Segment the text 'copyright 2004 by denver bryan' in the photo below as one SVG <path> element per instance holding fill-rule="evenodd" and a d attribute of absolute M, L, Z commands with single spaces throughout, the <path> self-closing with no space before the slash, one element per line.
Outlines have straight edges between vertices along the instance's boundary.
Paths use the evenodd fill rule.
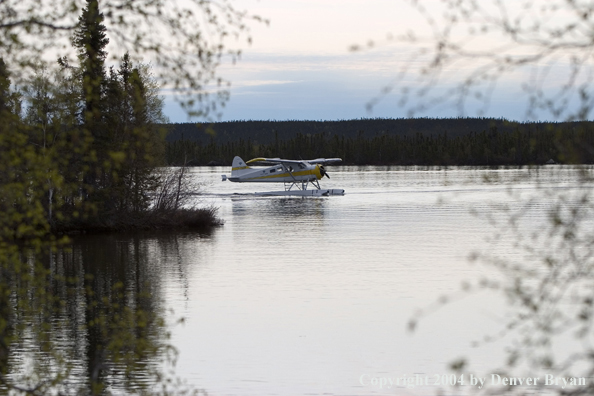
<path fill-rule="evenodd" d="M 550 386 L 559 387 L 563 389 L 569 388 L 586 386 L 586 378 L 582 377 L 560 377 L 549 374 L 538 377 L 521 377 L 503 376 L 495 373 L 485 377 L 476 376 L 472 374 L 451 375 L 423 375 L 419 374 L 409 375 L 404 374 L 399 376 L 376 376 L 368 374 L 362 374 L 359 379 L 360 385 L 383 389 L 390 389 L 396 387 L 400 387 L 413 388 L 419 386 L 471 386 L 481 389 L 487 386 Z"/>

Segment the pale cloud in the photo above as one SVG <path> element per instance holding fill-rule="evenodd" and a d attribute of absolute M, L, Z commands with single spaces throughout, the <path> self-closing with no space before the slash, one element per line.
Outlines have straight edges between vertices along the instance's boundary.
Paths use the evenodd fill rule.
<path fill-rule="evenodd" d="M 245 50 L 252 53 L 273 52 L 277 54 L 334 54 L 345 53 L 351 45 L 372 40 L 383 40 L 387 34 L 399 31 L 406 27 L 412 27 L 420 22 L 420 15 L 416 14 L 405 1 L 382 0 L 282 0 L 236 0 L 237 6 L 270 20 L 270 25 L 257 25 L 252 28 L 253 44 Z"/>
<path fill-rule="evenodd" d="M 388 34 L 396 36 L 410 30 L 420 38 L 432 36 L 425 19 L 404 0 L 234 0 L 235 6 L 270 20 L 270 25 L 256 24 L 251 27 L 252 45 L 244 47 L 241 59 L 235 64 L 225 63 L 219 68 L 220 75 L 230 83 L 231 98 L 225 109 L 223 119 L 337 119 L 367 117 L 404 117 L 408 114 L 399 105 L 405 84 L 412 90 L 427 83 L 427 77 L 421 74 L 430 54 L 419 56 L 420 43 L 413 45 L 387 39 Z M 529 81 L 531 72 L 527 67 L 508 73 L 497 85 L 486 116 L 523 119 L 525 106 L 520 103 L 523 82 Z M 439 83 L 432 82 L 437 89 L 444 93 L 460 81 L 460 76 L 478 66 L 476 62 L 467 60 L 449 65 L 441 72 Z M 490 35 L 470 44 L 470 49 L 489 50 L 497 47 L 500 37 Z M 457 116 L 457 111 L 449 107 L 417 115 L 426 116 Z M 386 88 L 391 88 L 370 114 L 366 109 L 366 105 Z M 425 0 L 423 4 L 439 15 L 443 1 Z M 360 44 L 365 48 L 370 40 L 375 45 L 358 52 L 349 51 L 350 45 Z M 558 81 L 557 73 L 550 72 L 545 82 L 551 84 Z M 216 92 L 216 87 L 209 88 L 207 92 Z M 565 65 L 559 65 L 561 76 Z"/>
<path fill-rule="evenodd" d="M 300 81 L 282 80 L 242 80 L 232 84 L 232 87 L 237 88 L 247 87 L 266 86 L 275 85 L 294 84 Z"/>

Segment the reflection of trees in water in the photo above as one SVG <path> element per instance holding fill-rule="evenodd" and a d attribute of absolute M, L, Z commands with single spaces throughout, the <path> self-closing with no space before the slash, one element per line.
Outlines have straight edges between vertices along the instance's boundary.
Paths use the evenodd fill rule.
<path fill-rule="evenodd" d="M 87 330 L 88 343 L 86 351 L 87 365 L 87 376 L 92 382 L 111 386 L 120 381 L 126 385 L 137 386 L 147 379 L 151 371 L 157 369 L 155 358 L 159 358 L 162 344 L 166 335 L 161 311 L 158 267 L 150 264 L 150 253 L 137 236 L 124 241 L 118 241 L 116 237 L 105 236 L 93 238 L 75 243 L 71 255 L 73 269 L 80 266 L 84 272 L 72 275 L 80 277 L 84 275 L 84 308 L 88 318 L 96 318 L 88 323 Z"/>
<path fill-rule="evenodd" d="M 177 257 L 174 274 L 187 290 L 186 274 L 187 269 L 183 263 L 179 239 L 186 236 L 175 234 L 165 234 L 153 236 L 115 234 L 77 237 L 69 248 L 58 250 L 50 254 L 22 259 L 23 267 L 9 271 L 4 267 L 2 274 L 1 318 L 0 331 L 8 342 L 0 348 L 0 372 L 13 384 L 29 389 L 39 387 L 39 391 L 61 389 L 69 392 L 86 390 L 93 394 L 144 389 L 163 379 L 159 376 L 167 364 L 175 361 L 175 351 L 168 343 L 169 334 L 165 322 L 163 302 L 162 280 L 167 267 L 162 260 L 169 264 Z"/>

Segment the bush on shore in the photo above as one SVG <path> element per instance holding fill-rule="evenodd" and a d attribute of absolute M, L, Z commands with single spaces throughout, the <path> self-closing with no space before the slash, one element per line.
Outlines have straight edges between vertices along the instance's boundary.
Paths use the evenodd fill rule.
<path fill-rule="evenodd" d="M 75 219 L 71 218 L 67 221 L 57 221 L 52 225 L 53 232 L 64 233 L 104 232 L 139 230 L 175 229 L 203 229 L 224 224 L 217 216 L 218 208 L 211 206 L 199 206 L 199 197 L 202 184 L 195 181 L 187 171 L 187 167 L 181 167 L 174 170 L 168 169 L 161 169 L 154 177 L 154 189 L 148 194 L 152 200 L 151 204 L 138 210 L 134 207 L 124 207 L 102 216 L 96 216 L 84 219 Z"/>

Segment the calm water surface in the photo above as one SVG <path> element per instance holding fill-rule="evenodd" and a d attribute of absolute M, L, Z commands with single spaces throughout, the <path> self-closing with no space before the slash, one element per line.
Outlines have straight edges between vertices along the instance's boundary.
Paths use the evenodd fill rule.
<path fill-rule="evenodd" d="M 544 226 L 549 199 L 548 192 L 578 189 L 577 170 L 569 167 L 550 166 L 533 169 L 410 168 L 394 167 L 330 167 L 330 179 L 323 179 L 323 188 L 344 188 L 347 195 L 321 198 L 254 197 L 249 193 L 279 188 L 269 184 L 221 182 L 220 174 L 229 173 L 229 168 L 192 168 L 195 179 L 204 183 L 201 205 L 216 205 L 225 224 L 210 233 L 124 234 L 83 237 L 76 239 L 72 261 L 104 283 L 118 279 L 130 288 L 150 280 L 155 306 L 160 301 L 173 310 L 170 319 L 185 317 L 184 324 L 171 325 L 172 343 L 180 351 L 176 374 L 208 395 L 355 395 L 388 394 L 415 395 L 436 394 L 437 385 L 380 388 L 381 379 L 418 375 L 431 377 L 448 373 L 448 363 L 464 356 L 479 373 L 498 366 L 503 358 L 501 343 L 487 343 L 475 348 L 472 343 L 496 331 L 506 315 L 500 297 L 483 292 L 471 295 L 424 316 L 414 333 L 407 331 L 407 324 L 419 309 L 429 309 L 441 295 L 457 295 L 463 281 L 497 276 L 492 268 L 467 260 L 472 251 L 512 258 L 522 254 L 512 248 L 515 235 L 505 233 L 497 243 L 487 242 L 501 229 L 491 222 L 505 223 L 504 207 L 524 212 L 523 230 L 532 231 Z M 81 346 L 71 348 L 83 351 L 91 341 L 81 336 Z M 81 364 L 91 359 L 81 352 Z"/>
<path fill-rule="evenodd" d="M 314 199 L 245 196 L 253 191 L 269 191 L 272 185 L 220 182 L 220 174 L 229 172 L 228 168 L 203 168 L 194 170 L 196 178 L 207 182 L 203 203 L 216 205 L 225 225 L 206 238 L 178 238 L 179 250 L 164 258 L 163 265 L 168 267 L 164 282 L 164 299 L 187 322 L 173 329 L 173 342 L 181 352 L 177 373 L 211 395 L 306 395 L 435 394 L 437 386 L 382 388 L 372 378 L 445 374 L 450 361 L 465 356 L 478 371 L 497 367 L 503 356 L 500 345 L 488 344 L 473 349 L 472 343 L 495 331 L 505 315 L 500 298 L 486 293 L 475 294 L 424 317 L 414 333 L 407 332 L 407 322 L 421 308 L 428 308 L 439 296 L 458 292 L 462 281 L 493 276 L 488 266 L 469 264 L 468 256 L 473 250 L 513 257 L 519 253 L 510 248 L 512 235 L 493 245 L 486 242 L 497 231 L 486 217 L 503 220 L 502 206 L 518 209 L 531 199 L 526 229 L 536 229 L 544 223 L 548 199 L 542 188 L 565 189 L 577 187 L 575 169 L 554 166 L 535 169 L 505 169 L 366 167 L 333 167 L 322 187 L 346 189 L 346 196 Z"/>

